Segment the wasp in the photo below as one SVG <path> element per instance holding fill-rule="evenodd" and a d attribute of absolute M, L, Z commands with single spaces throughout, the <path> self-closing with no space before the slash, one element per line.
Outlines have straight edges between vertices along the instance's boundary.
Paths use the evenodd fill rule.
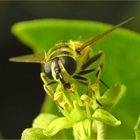
<path fill-rule="evenodd" d="M 83 75 L 96 71 L 96 82 L 100 82 L 104 84 L 107 88 L 108 87 L 103 81 L 100 77 L 100 74 L 102 70 L 104 61 L 104 52 L 100 50 L 97 54 L 93 55 L 92 54 L 92 50 L 90 46 L 113 31 L 119 27 L 120 27 L 128 22 L 134 18 L 130 18 L 116 25 L 105 31 L 98 34 L 87 41 L 84 42 L 80 41 L 70 40 L 68 41 L 55 44 L 47 53 L 38 55 L 34 54 L 16 57 L 10 58 L 10 61 L 20 62 L 35 63 L 39 63 L 43 64 L 44 70 L 45 71 L 41 73 L 41 77 L 44 83 L 44 87 L 45 91 L 47 91 L 49 95 L 51 95 L 51 91 L 49 87 L 49 85 L 56 83 L 60 83 L 64 86 L 64 90 L 70 88 L 70 79 L 73 79 L 85 85 L 89 85 L 89 80 Z M 97 69 L 93 68 L 87 68 L 97 60 L 100 59 L 100 63 Z M 50 82 L 47 82 L 46 78 L 50 79 Z"/>

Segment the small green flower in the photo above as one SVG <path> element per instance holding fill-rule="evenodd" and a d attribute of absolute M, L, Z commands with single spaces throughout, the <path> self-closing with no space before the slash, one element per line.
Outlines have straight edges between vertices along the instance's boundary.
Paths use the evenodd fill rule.
<path fill-rule="evenodd" d="M 89 95 L 84 94 L 80 97 L 77 91 L 77 89 L 73 84 L 72 88 L 68 90 L 64 90 L 63 86 L 59 83 L 54 94 L 55 101 L 59 109 L 63 116 L 61 117 L 56 116 L 51 114 L 40 114 L 33 122 L 33 127 L 24 131 L 21 138 L 31 140 L 37 138 L 52 138 L 62 132 L 63 129 L 73 128 L 73 132 L 75 139 L 80 140 L 89 140 L 97 137 L 98 126 L 99 122 L 109 125 L 113 126 L 117 126 L 121 124 L 121 121 L 117 120 L 112 114 L 110 114 L 109 110 L 117 104 L 123 95 L 125 93 L 126 89 L 124 85 L 116 84 L 108 89 L 101 97 L 100 92 L 98 85 L 92 85 L 92 93 L 93 94 Z"/>

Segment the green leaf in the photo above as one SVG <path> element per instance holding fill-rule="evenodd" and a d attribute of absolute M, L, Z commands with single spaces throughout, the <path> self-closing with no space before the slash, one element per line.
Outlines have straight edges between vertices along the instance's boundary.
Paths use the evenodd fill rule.
<path fill-rule="evenodd" d="M 112 115 L 107 111 L 103 109 L 97 109 L 92 116 L 93 119 L 100 121 L 106 124 L 111 125 L 115 127 L 115 126 L 119 126 L 121 123 L 122 122 L 118 120 Z"/>
<path fill-rule="evenodd" d="M 140 67 L 140 59 L 139 55 L 140 49 L 140 35 L 132 31 L 125 29 L 118 29 L 112 33 L 101 40 L 95 43 L 92 47 L 94 52 L 96 52 L 103 48 L 106 56 L 105 62 L 105 66 L 102 74 L 102 78 L 108 85 L 112 85 L 118 81 L 125 84 L 127 88 L 127 92 L 126 94 L 115 108 L 113 108 L 113 114 L 116 114 L 122 121 L 122 125 L 115 129 L 111 128 L 107 129 L 107 138 L 126 139 L 134 139 L 133 127 L 135 124 L 135 120 L 139 114 L 139 110 L 140 102 L 139 103 L 140 95 L 139 93 L 140 89 L 140 73 L 139 75 Z M 25 44 L 36 52 L 43 52 L 43 49 L 49 50 L 55 43 L 63 40 L 78 39 L 81 37 L 85 40 L 89 39 L 96 34 L 104 31 L 111 26 L 103 23 L 90 21 L 70 20 L 46 19 L 39 20 L 27 21 L 15 24 L 12 28 L 12 32 Z M 43 106 L 43 111 L 47 111 L 51 112 L 55 110 L 55 109 L 49 106 L 46 102 L 44 108 Z M 78 87 L 80 88 L 82 94 L 82 87 Z M 93 77 L 92 73 L 89 77 Z M 130 24 L 132 23 L 127 23 Z"/>
<path fill-rule="evenodd" d="M 124 85 L 116 84 L 114 85 L 107 90 L 103 95 L 102 97 L 97 100 L 102 104 L 105 109 L 110 109 L 117 104 L 124 94 L 126 90 L 126 87 Z"/>
<path fill-rule="evenodd" d="M 137 122 L 134 128 L 136 137 L 136 140 L 140 140 L 140 114 Z"/>

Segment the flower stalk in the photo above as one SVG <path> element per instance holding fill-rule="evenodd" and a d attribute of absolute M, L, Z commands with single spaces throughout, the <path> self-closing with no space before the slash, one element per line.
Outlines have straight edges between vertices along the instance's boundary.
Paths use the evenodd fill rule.
<path fill-rule="evenodd" d="M 97 140 L 104 140 L 105 138 L 105 125 L 100 121 L 95 121 L 97 129 Z"/>

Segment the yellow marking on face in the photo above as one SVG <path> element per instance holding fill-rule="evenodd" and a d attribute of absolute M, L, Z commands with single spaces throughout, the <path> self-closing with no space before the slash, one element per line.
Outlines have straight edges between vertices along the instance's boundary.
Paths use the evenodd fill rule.
<path fill-rule="evenodd" d="M 69 80 L 71 76 L 69 74 L 66 70 L 64 66 L 60 60 L 58 60 L 58 64 L 61 70 L 61 73 L 65 82 L 67 83 Z"/>
<path fill-rule="evenodd" d="M 60 80 L 56 78 L 56 74 L 54 70 L 55 66 L 55 63 L 53 62 L 52 61 L 51 66 L 52 76 L 55 81 L 60 82 Z"/>

